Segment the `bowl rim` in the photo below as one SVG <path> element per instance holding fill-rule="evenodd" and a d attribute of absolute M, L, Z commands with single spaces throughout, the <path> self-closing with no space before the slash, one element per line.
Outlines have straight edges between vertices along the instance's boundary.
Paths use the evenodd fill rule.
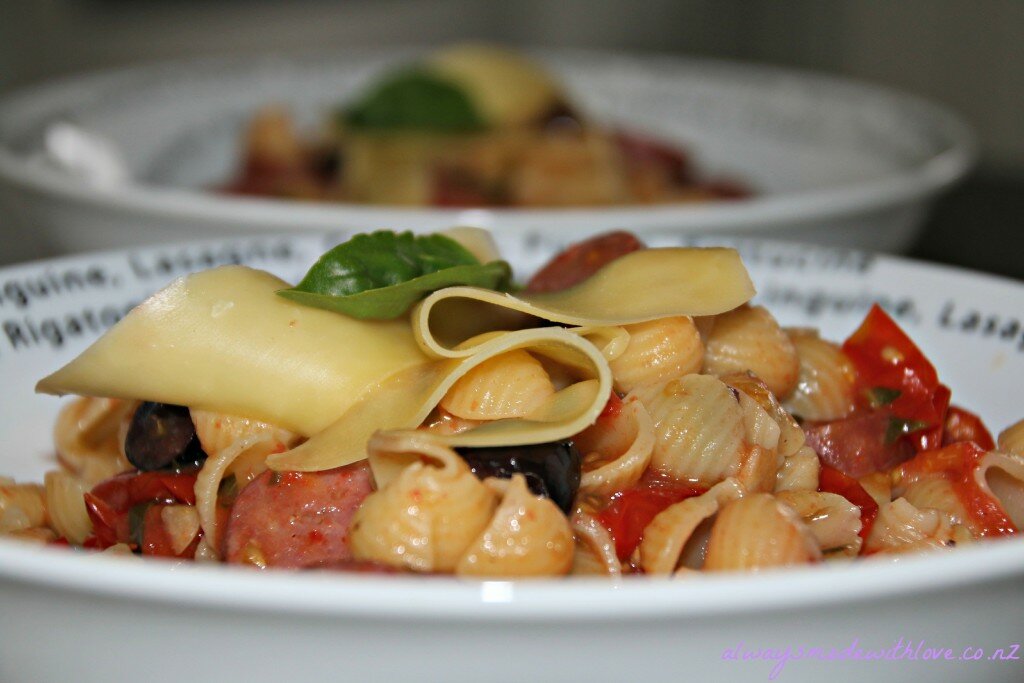
<path fill-rule="evenodd" d="M 729 202 L 702 204 L 628 205 L 599 208 L 538 208 L 534 209 L 466 208 L 440 209 L 334 203 L 306 203 L 264 198 L 236 197 L 143 183 L 100 189 L 59 169 L 33 163 L 0 142 L 0 180 L 19 190 L 49 195 L 97 208 L 183 220 L 243 222 L 254 230 L 294 230 L 327 229 L 353 225 L 418 224 L 425 228 L 464 223 L 507 229 L 530 229 L 558 223 L 571 227 L 627 225 L 639 230 L 671 227 L 681 230 L 728 228 L 756 232 L 782 224 L 795 224 L 882 209 L 931 197 L 963 177 L 978 159 L 978 141 L 970 126 L 950 109 L 923 98 L 882 85 L 806 70 L 734 61 L 621 51 L 523 48 L 542 57 L 619 59 L 627 63 L 705 70 L 714 73 L 767 77 L 784 77 L 895 104 L 941 131 L 946 148 L 913 166 L 866 180 L 817 189 L 793 191 Z M 0 113 L 42 101 L 48 118 L 65 93 L 87 90 L 100 83 L 116 85 L 162 69 L 174 74 L 196 68 L 227 69 L 254 58 L 239 55 L 147 62 L 132 66 L 93 71 L 19 89 L 0 99 Z M 385 58 L 410 53 L 413 48 L 403 46 L 390 48 L 360 48 L 261 54 L 259 63 L 296 63 L 315 58 Z"/>
<path fill-rule="evenodd" d="M 694 618 L 820 608 L 892 598 L 909 599 L 925 594 L 1020 578 L 1024 565 L 1024 538 L 986 541 L 945 554 L 925 553 L 904 557 L 763 571 L 752 575 L 735 572 L 681 579 L 642 577 L 479 581 L 444 577 L 375 576 L 324 571 L 255 570 L 248 568 L 83 553 L 0 538 L 0 581 L 44 589 L 70 591 L 96 597 L 244 612 L 269 612 L 288 615 L 353 616 L 382 619 L 485 622 L 583 620 L 593 621 Z"/>

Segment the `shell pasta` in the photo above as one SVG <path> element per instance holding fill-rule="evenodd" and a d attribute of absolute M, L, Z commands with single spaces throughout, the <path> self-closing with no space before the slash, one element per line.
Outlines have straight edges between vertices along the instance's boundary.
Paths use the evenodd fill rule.
<path fill-rule="evenodd" d="M 728 249 L 644 249 L 635 237 L 621 233 L 593 238 L 558 255 L 530 281 L 517 287 L 486 232 L 462 229 L 426 236 L 381 232 L 358 236 L 326 253 L 295 287 L 264 272 L 233 265 L 181 278 L 137 307 L 76 359 L 39 382 L 38 392 L 73 396 L 59 413 L 54 435 L 58 466 L 39 484 L 0 479 L 0 535 L 105 551 L 251 567 L 452 575 L 469 579 L 649 575 L 687 581 L 704 572 L 755 571 L 828 562 L 871 561 L 1016 535 L 1024 520 L 1024 420 L 993 437 L 980 418 L 961 407 L 917 345 L 877 305 L 842 344 L 821 339 L 812 329 L 783 329 L 767 309 L 750 303 L 755 290 L 736 252 Z"/>

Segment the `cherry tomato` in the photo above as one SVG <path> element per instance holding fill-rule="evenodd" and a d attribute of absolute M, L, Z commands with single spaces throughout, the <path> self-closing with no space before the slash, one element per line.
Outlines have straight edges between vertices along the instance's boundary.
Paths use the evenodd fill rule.
<path fill-rule="evenodd" d="M 833 493 L 842 496 L 855 505 L 860 508 L 862 527 L 859 534 L 862 539 L 867 538 L 873 525 L 879 509 L 877 502 L 871 497 L 857 480 L 832 467 L 823 464 L 820 469 L 818 491 Z"/>
<path fill-rule="evenodd" d="M 880 389 L 890 392 L 891 399 L 884 405 L 895 417 L 914 423 L 923 423 L 928 427 L 942 424 L 944 417 L 943 401 L 935 399 L 940 386 L 935 368 L 914 343 L 881 307 L 874 305 L 860 327 L 843 343 L 843 350 L 857 368 L 859 394 L 865 407 L 870 409 L 879 408 L 866 398 Z"/>
<path fill-rule="evenodd" d="M 656 515 L 671 505 L 704 492 L 704 488 L 673 483 L 647 482 L 615 494 L 610 505 L 597 515 L 598 519 L 608 530 L 615 540 L 617 557 L 622 561 L 626 561 L 640 542 L 644 530 Z"/>
<path fill-rule="evenodd" d="M 195 493 L 196 471 L 176 473 L 155 471 L 151 472 L 130 472 L 117 475 L 99 484 L 85 495 L 86 508 L 93 525 L 94 543 L 87 542 L 86 546 L 104 548 L 119 543 L 138 544 L 132 533 L 130 515 L 131 511 L 138 506 L 148 503 L 179 504 L 195 505 Z"/>
<path fill-rule="evenodd" d="M 951 406 L 947 412 L 942 441 L 943 446 L 961 442 L 973 442 L 986 451 L 995 449 L 996 445 L 992 435 L 978 416 L 966 410 L 956 406 Z"/>
<path fill-rule="evenodd" d="M 846 418 L 830 422 L 804 425 L 808 440 L 825 463 L 854 478 L 890 468 L 910 458 L 914 453 L 941 447 L 951 391 L 939 382 L 935 369 L 915 344 L 877 304 L 870 311 L 861 325 L 842 346 L 857 370 L 858 411 Z"/>

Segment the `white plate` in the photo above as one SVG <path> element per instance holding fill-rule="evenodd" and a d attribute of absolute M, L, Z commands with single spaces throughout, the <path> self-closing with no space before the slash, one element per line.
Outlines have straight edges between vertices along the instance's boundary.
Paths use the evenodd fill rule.
<path fill-rule="evenodd" d="M 583 110 L 602 120 L 663 136 L 691 151 L 700 170 L 746 180 L 759 194 L 747 202 L 562 210 L 440 210 L 301 203 L 217 196 L 200 190 L 228 179 L 238 158 L 240 132 L 257 107 L 276 101 L 291 105 L 301 121 L 312 125 L 388 66 L 414 58 L 419 52 L 388 50 L 282 57 L 216 59 L 145 66 L 79 77 L 27 91 L 0 101 L 0 199 L 24 227 L 25 239 L 35 237 L 51 250 L 81 250 L 235 235 L 256 230 L 272 231 L 394 228 L 430 231 L 455 224 L 479 225 L 518 241 L 526 233 L 541 241 L 624 227 L 644 233 L 755 233 L 887 251 L 908 247 L 932 197 L 965 173 L 974 157 L 974 138 L 960 120 L 946 110 L 910 96 L 869 85 L 769 67 L 665 57 L 644 57 L 588 52 L 538 52 L 538 56 L 562 78 Z M 96 187 L 39 159 L 45 134 L 57 123 L 70 123 L 109 142 L 126 162 L 135 184 Z"/>
<path fill-rule="evenodd" d="M 783 661 L 778 681 L 1019 681 L 1024 590 L 1024 540 L 1014 539 L 937 555 L 750 575 L 724 575 L 674 582 L 664 580 L 485 582 L 248 570 L 85 555 L 0 540 L 0 679 L 6 683 L 63 682 L 357 680 L 390 681 L 606 681 L 767 680 L 778 660 L 729 658 L 767 649 L 835 648 L 838 658 Z M 1019 387 L 1024 371 L 1024 284 L 853 251 L 749 241 L 739 243 L 764 301 L 785 325 L 815 325 L 835 339 L 849 334 L 874 299 L 886 301 L 954 390 L 954 402 L 976 409 L 995 430 L 1020 418 Z M 50 434 L 59 401 L 31 393 L 35 381 L 82 350 L 109 320 L 177 274 L 222 262 L 245 262 L 295 280 L 335 237 L 284 236 L 144 249 L 62 259 L 0 270 L 0 429 L 4 442 L 0 473 L 37 481 L 53 462 Z M 546 257 L 544 252 L 525 242 L 508 253 L 525 274 Z M 878 662 L 855 658 L 857 651 L 889 650 L 896 659 Z M 954 661 L 925 661 L 923 657 L 948 648 Z M 978 661 L 961 661 L 966 647 L 984 654 Z"/>

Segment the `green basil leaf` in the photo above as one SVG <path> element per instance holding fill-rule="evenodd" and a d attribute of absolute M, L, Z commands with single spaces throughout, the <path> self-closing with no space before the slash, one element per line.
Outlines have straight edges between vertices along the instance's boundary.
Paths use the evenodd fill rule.
<path fill-rule="evenodd" d="M 886 432 L 885 439 L 885 444 L 892 444 L 902 436 L 928 427 L 929 423 L 918 420 L 910 420 L 892 417 L 889 421 Z"/>
<path fill-rule="evenodd" d="M 419 300 L 433 291 L 454 285 L 468 285 L 504 291 L 510 287 L 511 269 L 506 262 L 497 260 L 483 265 L 467 250 L 455 241 L 442 235 L 414 235 L 408 232 L 397 234 L 386 230 L 357 236 L 325 253 L 296 287 L 279 291 L 279 295 L 305 305 L 329 310 L 362 319 L 392 319 L 403 315 Z"/>
<path fill-rule="evenodd" d="M 869 404 L 873 408 L 877 408 L 888 405 L 894 402 L 901 394 L 900 390 L 883 387 L 874 387 L 867 390 L 866 394 Z"/>
<path fill-rule="evenodd" d="M 361 98 L 341 113 L 341 119 L 347 127 L 359 130 L 385 130 L 406 129 L 442 132 L 461 132 L 479 130 L 485 127 L 484 121 L 466 92 L 455 84 L 421 68 L 401 70 L 387 76 Z"/>
<path fill-rule="evenodd" d="M 130 542 L 139 549 L 142 549 L 144 538 L 145 516 L 152 504 L 152 500 L 147 502 L 137 504 L 130 509 L 128 515 L 128 521 Z"/>

